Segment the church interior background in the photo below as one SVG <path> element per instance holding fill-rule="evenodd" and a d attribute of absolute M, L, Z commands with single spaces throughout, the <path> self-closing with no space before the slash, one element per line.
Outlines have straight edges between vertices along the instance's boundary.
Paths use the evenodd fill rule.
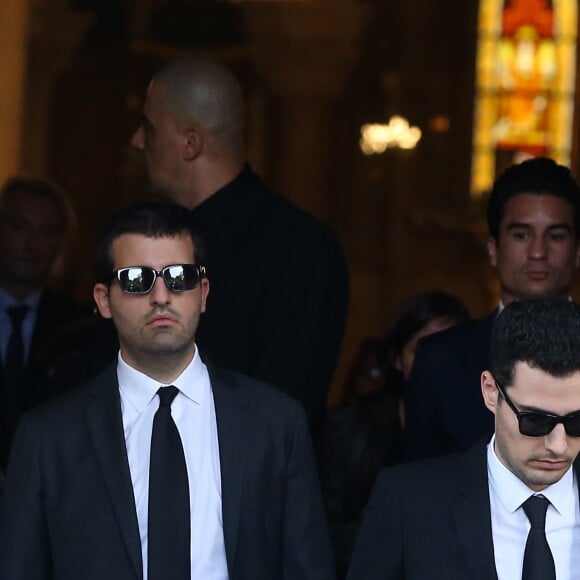
<path fill-rule="evenodd" d="M 342 243 L 350 268 L 351 305 L 347 332 L 336 381 L 338 385 L 362 338 L 382 333 L 396 305 L 411 294 L 428 289 L 445 290 L 462 298 L 474 316 L 486 315 L 497 303 L 496 279 L 486 259 L 485 197 L 497 173 L 513 162 L 538 153 L 549 155 L 578 172 L 577 43 L 577 0 L 484 0 L 469 2 L 443 0 L 1 0 L 0 13 L 0 180 L 19 172 L 48 176 L 64 187 L 76 206 L 80 228 L 56 284 L 75 298 L 89 303 L 92 284 L 92 253 L 97 232 L 113 210 L 148 196 L 142 163 L 128 142 L 137 125 L 147 82 L 158 66 L 169 58 L 188 55 L 215 58 L 231 66 L 243 82 L 248 104 L 247 140 L 251 164 L 278 193 L 318 216 L 331 227 Z M 339 396 L 338 386 L 331 393 L 331 401 Z"/>

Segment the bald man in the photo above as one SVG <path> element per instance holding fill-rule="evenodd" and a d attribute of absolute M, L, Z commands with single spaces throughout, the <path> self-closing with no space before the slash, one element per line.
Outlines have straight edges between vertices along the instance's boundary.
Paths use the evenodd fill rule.
<path fill-rule="evenodd" d="M 220 64 L 199 60 L 171 62 L 155 75 L 148 88 L 142 121 L 132 139 L 133 146 L 142 151 L 153 188 L 175 202 L 192 210 L 192 215 L 201 227 L 207 244 L 207 269 L 212 281 L 212 295 L 198 331 L 198 342 L 201 353 L 223 366 L 269 383 L 299 399 L 312 423 L 322 410 L 336 364 L 343 335 L 348 303 L 348 279 L 345 261 L 336 239 L 324 225 L 287 201 L 271 193 L 246 162 L 243 136 L 244 106 L 242 88 L 230 70 Z"/>

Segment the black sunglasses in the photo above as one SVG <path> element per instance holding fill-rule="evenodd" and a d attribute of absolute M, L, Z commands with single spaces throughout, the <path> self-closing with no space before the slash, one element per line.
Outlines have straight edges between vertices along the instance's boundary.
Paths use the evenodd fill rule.
<path fill-rule="evenodd" d="M 165 284 L 171 291 L 178 292 L 182 292 L 194 289 L 199 286 L 200 282 L 206 275 L 205 267 L 192 264 L 174 264 L 169 265 L 158 271 L 153 268 L 145 266 L 135 266 L 123 268 L 116 270 L 111 273 L 111 279 L 116 278 L 122 291 L 128 294 L 145 294 L 151 292 L 158 277 L 162 277 Z"/>
<path fill-rule="evenodd" d="M 544 436 L 550 433 L 558 423 L 562 423 L 568 436 L 580 437 L 580 410 L 563 416 L 553 414 L 545 412 L 523 412 L 518 410 L 499 383 L 495 381 L 496 386 L 500 395 L 505 401 L 517 417 L 520 433 L 527 436 L 538 437 Z"/>

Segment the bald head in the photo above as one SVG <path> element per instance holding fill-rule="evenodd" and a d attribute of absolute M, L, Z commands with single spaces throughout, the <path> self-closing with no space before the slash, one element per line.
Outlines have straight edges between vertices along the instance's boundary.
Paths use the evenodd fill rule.
<path fill-rule="evenodd" d="M 189 208 L 194 208 L 234 179 L 242 171 L 245 160 L 243 137 L 244 105 L 241 86 L 229 69 L 220 64 L 202 60 L 174 61 L 166 65 L 155 75 L 148 88 L 141 123 L 132 138 L 131 144 L 143 153 L 151 185 L 154 190 L 179 204 Z"/>
<path fill-rule="evenodd" d="M 153 77 L 152 84 L 158 85 L 162 90 L 164 104 L 179 121 L 194 124 L 201 127 L 208 137 L 229 148 L 241 147 L 244 121 L 244 100 L 241 86 L 231 71 L 220 63 L 197 59 L 175 61 L 167 64 Z"/>

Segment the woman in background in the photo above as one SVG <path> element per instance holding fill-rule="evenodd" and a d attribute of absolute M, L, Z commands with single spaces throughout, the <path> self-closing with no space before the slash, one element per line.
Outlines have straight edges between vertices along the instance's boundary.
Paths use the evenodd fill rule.
<path fill-rule="evenodd" d="M 393 366 L 402 374 L 403 385 L 407 383 L 410 378 L 418 342 L 422 338 L 464 322 L 469 319 L 469 313 L 466 307 L 458 298 L 440 291 L 433 291 L 415 295 L 404 304 L 390 331 L 379 348 L 379 357 L 385 367 Z M 401 424 L 404 428 L 404 394 L 402 394 L 399 407 Z"/>
<path fill-rule="evenodd" d="M 319 451 L 321 483 L 334 547 L 339 578 L 345 575 L 363 511 L 379 471 L 385 466 L 396 464 L 402 460 L 402 426 L 404 422 L 403 400 L 405 383 L 410 375 L 417 343 L 423 337 L 468 320 L 469 314 L 461 300 L 443 292 L 433 291 L 416 295 L 403 304 L 384 339 L 368 338 L 362 342 L 349 372 L 344 392 L 346 404 L 329 412 Z"/>

